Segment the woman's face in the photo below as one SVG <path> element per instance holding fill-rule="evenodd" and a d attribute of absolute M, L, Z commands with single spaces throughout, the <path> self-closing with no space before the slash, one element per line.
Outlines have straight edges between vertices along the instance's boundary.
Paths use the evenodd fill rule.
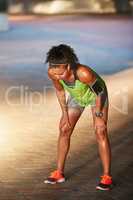
<path fill-rule="evenodd" d="M 52 71 L 55 77 L 56 75 L 57 79 L 67 79 L 67 78 L 69 74 L 69 70 L 70 68 L 68 64 L 61 64 L 56 67 L 54 67 L 53 66 Z"/>

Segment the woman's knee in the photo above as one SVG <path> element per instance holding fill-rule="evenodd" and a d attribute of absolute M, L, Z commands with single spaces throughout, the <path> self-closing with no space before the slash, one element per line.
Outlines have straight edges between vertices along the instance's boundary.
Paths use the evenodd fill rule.
<path fill-rule="evenodd" d="M 102 127 L 97 127 L 95 131 L 97 141 L 100 142 L 104 141 L 106 139 L 107 133 L 106 129 L 100 128 Z"/>
<path fill-rule="evenodd" d="M 71 128 L 69 127 L 70 128 L 63 126 L 65 127 L 60 127 L 60 137 L 64 137 L 68 139 L 70 138 L 72 131 L 72 126 Z"/>

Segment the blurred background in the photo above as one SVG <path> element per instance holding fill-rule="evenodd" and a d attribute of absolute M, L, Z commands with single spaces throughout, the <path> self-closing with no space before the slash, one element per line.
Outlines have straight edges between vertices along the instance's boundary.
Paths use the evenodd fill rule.
<path fill-rule="evenodd" d="M 80 12 L 87 13 L 132 13 L 133 9 L 133 0 L 88 0 L 61 0 L 0 0 L 2 7 L 2 3 L 4 8 L 7 6 L 6 4 L 8 4 L 8 11 L 10 13 L 28 13 L 45 14 L 70 13 L 82 13 Z"/>
<path fill-rule="evenodd" d="M 8 30 L 8 32 L 1 33 L 0 38 L 1 42 L 4 42 L 4 48 L 9 45 L 9 47 L 5 52 L 1 52 L 1 62 L 5 62 L 9 59 L 10 55 L 10 42 L 14 40 L 14 45 L 11 53 L 20 60 L 24 58 L 29 59 L 21 54 L 21 59 L 19 59 L 20 55 L 18 55 L 19 50 L 16 51 L 15 43 L 17 45 L 26 41 L 32 42 L 32 46 L 35 46 L 34 40 L 41 40 L 42 47 L 38 46 L 32 51 L 34 59 L 36 58 L 36 62 L 41 61 L 41 48 L 44 49 L 44 55 L 51 44 L 68 43 L 74 47 L 78 53 L 82 62 L 92 65 L 101 73 L 110 73 L 132 65 L 133 51 L 133 47 L 132 36 L 133 32 L 132 28 L 133 10 L 133 0 L 81 0 L 83 1 L 77 0 L 0 0 L 0 31 L 4 31 Z M 30 48 L 22 46 L 23 51 L 30 55 Z M 11 64 L 18 61 L 11 59 Z M 57 31 L 59 27 L 61 31 Z M 31 59 L 27 62 L 31 63 Z M 6 56 L 7 59 L 2 59 Z M 32 63 L 33 66 L 36 63 Z M 96 56 L 98 60 L 95 59 Z"/>

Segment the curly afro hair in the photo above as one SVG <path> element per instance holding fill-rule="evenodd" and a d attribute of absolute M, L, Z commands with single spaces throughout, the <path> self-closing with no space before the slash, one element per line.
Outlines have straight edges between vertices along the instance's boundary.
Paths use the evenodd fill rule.
<path fill-rule="evenodd" d="M 73 49 L 73 48 L 70 47 L 70 46 L 63 44 L 61 44 L 57 46 L 54 46 L 48 51 L 45 63 L 48 63 L 52 65 L 52 63 L 55 67 L 56 64 L 71 64 L 69 65 L 73 68 L 79 61 L 78 58 Z"/>

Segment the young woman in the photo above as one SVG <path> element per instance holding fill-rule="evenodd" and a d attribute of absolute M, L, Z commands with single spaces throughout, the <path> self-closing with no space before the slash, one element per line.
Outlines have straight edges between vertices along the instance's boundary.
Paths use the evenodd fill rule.
<path fill-rule="evenodd" d="M 107 131 L 108 107 L 108 96 L 107 89 L 105 83 L 101 77 L 93 70 L 90 67 L 80 64 L 76 55 L 73 50 L 70 46 L 63 44 L 58 45 L 51 48 L 47 54 L 46 63 L 49 63 L 48 74 L 49 78 L 51 79 L 56 90 L 56 94 L 62 111 L 62 116 L 60 120 L 59 127 L 60 132 L 58 140 L 58 150 L 57 165 L 57 169 L 51 173 L 51 174 L 45 181 L 45 183 L 55 184 L 56 183 L 61 183 L 65 181 L 64 170 L 65 163 L 67 155 L 69 150 L 70 144 L 70 139 L 75 126 L 83 111 L 86 106 L 91 105 L 95 132 L 98 144 L 100 157 L 102 162 L 103 170 L 103 174 L 99 183 L 96 187 L 96 189 L 105 190 L 109 190 L 112 185 L 112 179 L 110 170 L 111 166 L 111 151 Z M 65 90 L 68 91 L 69 95 L 68 99 L 66 100 Z"/>

